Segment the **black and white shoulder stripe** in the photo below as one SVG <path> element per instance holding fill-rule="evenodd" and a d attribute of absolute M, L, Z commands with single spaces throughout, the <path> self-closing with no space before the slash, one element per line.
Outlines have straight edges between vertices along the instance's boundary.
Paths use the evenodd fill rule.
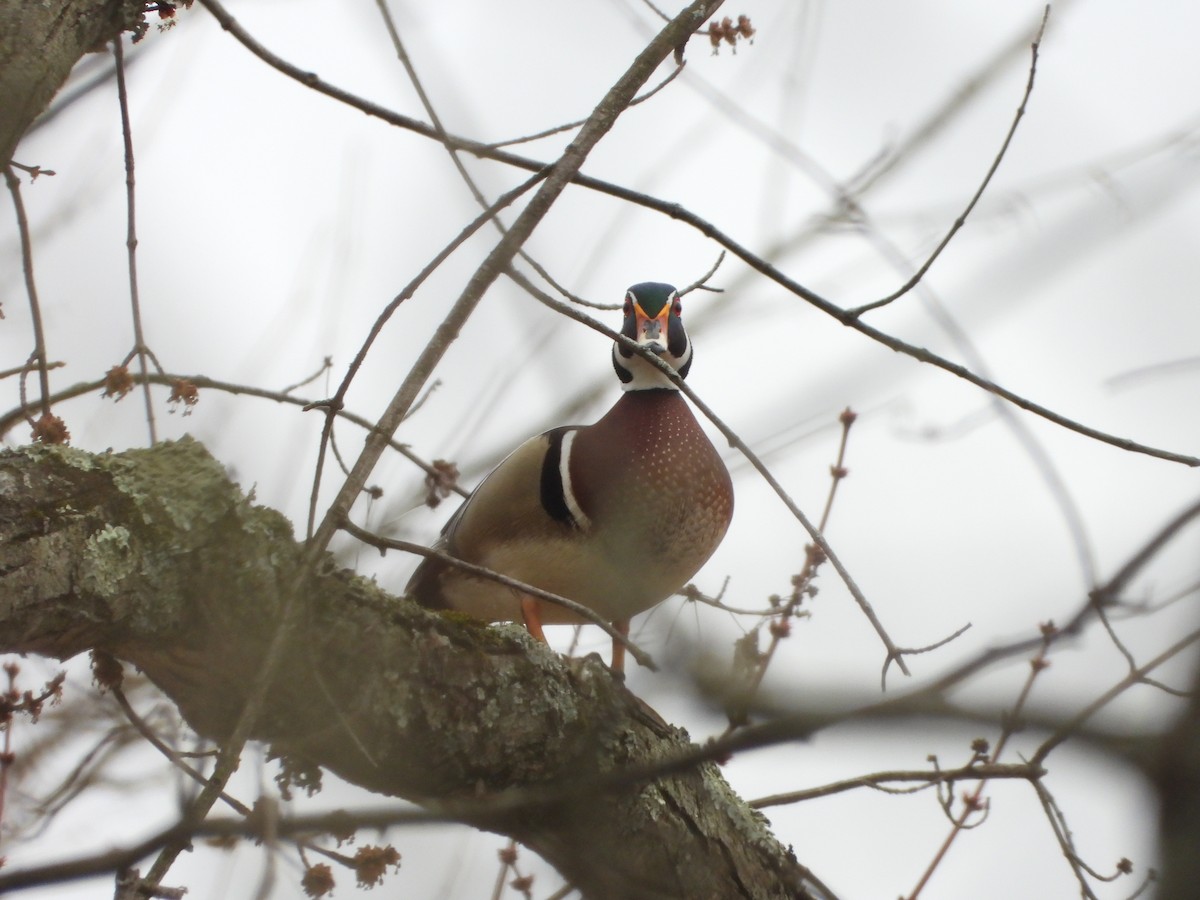
<path fill-rule="evenodd" d="M 552 519 L 585 531 L 591 526 L 591 521 L 579 504 L 572 481 L 570 471 L 571 450 L 579 429 L 575 426 L 566 426 L 551 430 L 545 434 L 549 444 L 542 467 L 540 482 L 540 495 L 542 506 Z"/>

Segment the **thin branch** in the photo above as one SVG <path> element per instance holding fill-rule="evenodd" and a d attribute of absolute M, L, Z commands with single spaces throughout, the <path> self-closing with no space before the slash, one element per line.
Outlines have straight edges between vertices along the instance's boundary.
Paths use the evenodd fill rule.
<path fill-rule="evenodd" d="M 126 86 L 122 36 L 118 35 L 113 41 L 113 48 L 123 140 L 127 210 L 127 247 L 130 300 L 134 334 L 134 343 L 141 375 L 146 417 L 151 445 L 157 444 L 156 425 L 149 383 L 145 378 L 148 373 L 147 356 L 140 305 L 137 269 L 137 248 L 134 152 Z"/>
<path fill-rule="evenodd" d="M 1102 586 L 1093 591 L 1091 598 L 1093 602 L 1115 602 L 1121 593 L 1125 590 L 1136 575 L 1176 537 L 1180 531 L 1200 515 L 1200 501 L 1183 510 L 1172 519 Z"/>
<path fill-rule="evenodd" d="M 44 833 L 48 825 L 77 797 L 89 788 L 115 780 L 110 776 L 106 780 L 102 774 L 120 752 L 127 748 L 135 739 L 132 729 L 116 725 L 103 735 L 95 745 L 85 752 L 72 769 L 58 784 L 54 789 L 39 799 L 35 808 L 37 814 L 42 820 L 38 828 L 38 833 Z"/>
<path fill-rule="evenodd" d="M 1075 547 L 1084 582 L 1090 587 L 1096 583 L 1095 565 L 1082 514 L 1054 462 L 1034 433 L 1030 423 L 1024 420 L 1015 409 L 998 397 L 988 397 L 988 405 L 1012 434 L 1045 484 L 1053 501 L 1060 510 L 1068 533 Z M 994 380 L 984 357 L 970 336 L 958 323 L 927 282 L 920 282 L 915 289 L 936 323 L 946 332 L 971 370 L 988 379 Z M 869 220 L 864 212 L 859 227 L 882 257 L 893 265 L 899 273 L 911 269 L 905 256 Z"/>
<path fill-rule="evenodd" d="M 153 384 L 169 386 L 181 381 L 189 382 L 199 390 L 214 390 L 233 395 L 251 396 L 305 409 L 324 406 L 328 402 L 293 396 L 279 391 L 222 381 L 198 375 L 185 376 L 166 372 L 147 375 L 146 380 Z M 105 389 L 105 379 L 79 383 L 51 395 L 51 403 L 59 403 Z M 439 478 L 441 474 L 437 468 L 414 453 L 408 445 L 389 439 L 388 446 L 430 476 Z M 0 416 L 0 436 L 4 435 L 25 416 L 28 407 L 20 406 Z M 367 431 L 374 430 L 374 424 L 360 415 L 341 408 L 335 415 Z M 451 486 L 452 490 L 465 498 L 470 493 L 456 484 Z"/>
<path fill-rule="evenodd" d="M 701 277 L 678 292 L 680 297 L 684 296 L 693 291 L 699 289 L 716 292 L 723 292 L 722 289 L 709 287 L 707 283 L 715 274 L 722 264 L 727 253 L 722 249 L 711 268 Z M 619 304 L 612 308 L 620 308 Z"/>
<path fill-rule="evenodd" d="M 583 125 L 586 120 L 577 120 L 532 134 L 516 138 L 488 143 L 485 146 L 491 149 L 496 149 L 534 141 L 575 129 Z M 683 70 L 685 63 L 679 63 L 658 85 L 635 98 L 628 106 L 633 107 L 650 99 L 674 80 Z"/>
<path fill-rule="evenodd" d="M 793 589 L 786 603 L 776 610 L 769 629 L 770 642 L 765 652 L 755 654 L 752 670 L 731 706 L 727 710 L 729 721 L 724 733 L 730 733 L 748 722 L 748 707 L 756 695 L 782 641 L 790 635 L 790 621 L 807 595 L 825 557 L 812 544 L 805 547 L 805 560 L 802 569 L 792 580 Z M 830 485 L 824 509 L 818 524 L 819 531 L 824 534 L 832 508 L 838 485 L 846 477 L 845 456 L 850 430 L 857 416 L 847 407 L 839 417 L 842 428 L 836 460 L 830 468 Z M 751 641 L 757 650 L 757 633 L 753 632 L 739 642 L 739 648 L 748 645 L 744 642 Z"/>
<path fill-rule="evenodd" d="M 342 414 L 344 399 L 369 350 L 387 322 L 402 303 L 415 294 L 417 290 L 441 265 L 457 249 L 502 209 L 509 205 L 544 178 L 548 171 L 542 169 L 515 188 L 505 193 L 464 228 L 404 287 L 380 313 L 348 368 L 337 390 L 332 398 L 319 404 L 309 404 L 306 409 L 318 405 L 326 408 L 326 419 L 319 448 L 309 506 L 307 533 L 311 538 L 315 528 L 316 511 L 327 446 L 331 438 L 333 417 Z M 426 474 L 436 474 L 432 466 L 424 466 Z M 371 430 L 375 425 L 367 425 Z M 394 445 L 389 435 L 388 441 Z"/>
<path fill-rule="evenodd" d="M 848 315 L 856 318 L 867 312 L 887 305 L 909 292 L 925 275 L 965 223 L 987 188 L 1005 156 L 1024 115 L 1034 86 L 1040 46 L 1051 8 L 1048 4 L 1044 10 L 1042 19 L 1031 45 L 1031 58 L 1027 81 L 1023 96 L 1003 142 L 978 188 L 964 210 L 956 219 L 947 233 L 931 254 L 906 283 L 892 293 L 880 299 L 848 311 Z"/>
<path fill-rule="evenodd" d="M 27 364 L 3 370 L 0 370 L 0 379 L 21 375 L 23 375 L 32 370 L 34 364 Z M 51 370 L 64 367 L 65 363 L 61 361 L 54 361 L 46 364 L 46 369 Z"/>
<path fill-rule="evenodd" d="M 937 784 L 952 784 L 956 782 L 982 778 L 993 779 L 1019 779 L 1036 782 L 1046 774 L 1046 769 L 1030 763 L 1010 764 L 987 763 L 980 765 L 968 765 L 956 769 L 928 771 L 924 770 L 895 770 L 878 772 L 839 781 L 814 788 L 771 795 L 748 802 L 752 808 L 759 809 L 802 802 L 865 787 L 887 790 L 884 785 L 895 782 L 906 783 L 916 783 L 918 787 L 905 789 L 906 793 L 924 789 Z"/>
<path fill-rule="evenodd" d="M 1144 681 L 1148 674 L 1200 640 L 1200 628 L 1189 633 L 1149 661 L 1131 672 L 1071 718 L 1040 745 L 1029 762 L 1040 765 L 1054 749 L 1078 731 L 1081 726 L 1093 715 L 1129 688 Z"/>
<path fill-rule="evenodd" d="M 523 251 L 521 257 L 546 283 L 550 285 L 562 296 L 571 302 L 582 307 L 603 311 L 615 311 L 621 309 L 623 304 L 619 303 L 604 303 L 588 300 L 572 292 L 556 280 L 539 262 Z"/>
<path fill-rule="evenodd" d="M 204 774 L 189 764 L 179 753 L 162 741 L 146 721 L 135 711 L 119 685 L 112 685 L 109 690 L 129 722 L 145 740 L 169 761 L 177 769 L 199 784 L 204 785 L 208 779 Z M 222 801 L 240 815 L 246 816 L 251 814 L 252 809 L 222 790 L 219 796 Z"/>
<path fill-rule="evenodd" d="M 737 615 L 764 617 L 776 616 L 779 610 L 769 607 L 758 609 L 741 608 L 722 603 L 721 598 L 729 581 L 728 576 L 721 590 L 717 597 L 711 597 L 703 593 L 693 584 L 687 584 L 675 594 L 682 597 L 686 600 L 700 603 L 710 607 Z"/>
<path fill-rule="evenodd" d="M 341 454 L 336 435 L 331 427 L 328 433 L 328 439 L 327 443 L 329 450 L 332 454 L 343 476 L 349 476 L 349 467 Z M 374 496 L 372 492 L 368 489 L 368 495 Z"/>
<path fill-rule="evenodd" d="M 1029 672 L 1011 711 L 1004 717 L 1001 732 L 994 748 L 989 751 L 985 742 L 975 752 L 989 763 L 997 764 L 1002 753 L 1017 727 L 1037 677 L 1050 665 L 1045 660 L 1054 639 L 1055 631 L 1047 627 L 1042 629 L 1042 641 L 1037 653 L 1031 661 Z M 988 782 L 988 776 L 980 776 L 974 788 L 964 796 L 961 812 L 951 817 L 951 829 L 920 877 L 916 886 L 908 896 L 908 900 L 916 900 L 938 867 L 945 858 L 956 838 L 971 827 L 968 822 L 973 815 L 982 809 L 987 811 L 987 804 L 983 797 L 983 792 Z M 1042 760 L 1034 760 L 1030 764 L 1040 768 Z"/>
<path fill-rule="evenodd" d="M 1079 883 L 1082 897 L 1099 900 L 1086 879 L 1089 875 L 1099 881 L 1109 883 L 1131 873 L 1132 865 L 1126 860 L 1121 860 L 1112 875 L 1105 875 L 1097 871 L 1082 859 L 1075 847 L 1073 839 L 1064 814 L 1051 793 L 1043 782 L 1034 782 L 1033 786 L 1047 819 L 1063 854 Z M 1131 900 L 1140 895 L 1147 885 L 1155 880 L 1154 870 L 1149 870 L 1145 880 L 1139 889 L 1128 898 Z"/>
<path fill-rule="evenodd" d="M 930 652 L 940 648 L 952 642 L 963 635 L 972 627 L 972 623 L 967 623 L 945 637 L 927 645 L 916 647 L 910 647 L 900 648 L 900 652 L 906 655 L 918 655 Z"/>
<path fill-rule="evenodd" d="M 35 283 L 31 242 L 28 221 L 20 191 L 20 182 L 10 165 L 6 165 L 4 172 L 8 188 L 13 200 L 21 247 L 23 272 L 30 305 L 31 319 L 34 331 L 35 347 L 32 358 L 37 366 L 41 392 L 40 405 L 42 415 L 49 418 L 51 410 L 46 347 L 39 300 Z M 32 426 L 32 417 L 27 417 Z M 25 378 L 22 374 L 22 387 Z"/>
<path fill-rule="evenodd" d="M 905 161 L 914 158 L 926 146 L 949 127 L 981 92 L 999 76 L 1010 63 L 1027 51 L 1029 43 L 1029 29 L 1036 26 L 1036 20 L 1027 26 L 1021 26 L 1011 39 L 964 78 L 957 82 L 952 95 L 946 98 L 914 129 L 879 161 L 874 161 L 849 180 L 847 192 L 859 197 L 874 188 Z M 1060 19 L 1069 10 L 1076 0 L 1056 0 L 1055 10 Z"/>
<path fill-rule="evenodd" d="M 1132 672 L 1137 666 L 1133 654 L 1119 637 L 1113 625 L 1105 608 L 1106 603 L 1105 599 L 1093 593 L 1091 598 L 1094 605 L 1097 618 L 1105 631 L 1110 641 L 1125 660 L 1128 668 Z"/>
<path fill-rule="evenodd" d="M 669 19 L 668 15 L 662 10 L 657 7 L 651 0 L 643 0 L 643 3 L 663 21 L 668 21 Z"/>
<path fill-rule="evenodd" d="M 771 265 L 703 220 L 679 206 L 674 211 L 666 213 L 693 226 L 728 249 L 754 269 L 839 322 L 890 349 L 950 373 L 1012 404 L 1073 432 L 1120 449 L 1194 467 L 1200 466 L 1200 458 L 1157 448 L 1101 431 L 1059 414 L 926 349 L 909 343 L 871 326 L 791 279 Z"/>
<path fill-rule="evenodd" d="M 289 394 L 294 391 L 317 380 L 323 374 L 329 372 L 332 368 L 332 357 L 326 356 L 323 361 L 319 369 L 309 376 L 301 381 L 288 386 L 282 389 L 281 393 L 285 394 Z"/>
<path fill-rule="evenodd" d="M 129 721 L 141 736 L 157 750 L 172 764 L 193 780 L 202 785 L 207 782 L 205 776 L 186 762 L 185 756 L 162 741 L 147 722 L 134 710 L 121 687 L 117 684 L 109 689 Z M 348 867 L 353 869 L 353 860 L 344 855 L 320 846 L 300 835 L 296 840 L 297 846 L 301 852 L 310 851 L 317 853 Z M 241 816 L 249 818 L 254 815 L 254 810 L 227 793 L 222 792 L 219 799 Z"/>
<path fill-rule="evenodd" d="M 1104 380 L 1105 386 L 1112 390 L 1117 391 L 1136 386 L 1137 382 L 1158 378 L 1165 375 L 1170 375 L 1178 373 L 1191 373 L 1200 368 L 1200 357 L 1187 357 L 1139 367 L 1123 371 Z"/>
<path fill-rule="evenodd" d="M 1200 579 L 1186 585 L 1159 601 L 1154 603 L 1145 602 L 1133 603 L 1126 601 L 1123 605 L 1125 610 L 1132 615 L 1153 614 L 1159 612 L 1184 600 L 1193 594 L 1200 592 Z"/>
<path fill-rule="evenodd" d="M 140 350 L 135 346 L 126 355 L 122 361 L 121 365 L 126 366 L 132 361 L 135 355 L 144 354 L 147 359 L 153 364 L 155 370 L 159 373 L 166 371 L 153 351 L 149 346 L 143 346 Z"/>
<path fill-rule="evenodd" d="M 1054 636 L 1055 642 L 1080 634 L 1085 624 L 1095 616 L 1095 597 L 1109 598 L 1118 596 L 1135 576 L 1186 526 L 1200 515 L 1200 501 L 1188 507 L 1162 527 L 1106 584 L 1093 591 L 1066 623 L 1057 627 Z M 1036 650 L 1043 642 L 1045 636 L 1040 633 L 1038 637 L 1015 641 L 987 649 L 948 672 L 925 689 L 930 695 L 942 693 L 979 671 L 995 663 Z"/>
<path fill-rule="evenodd" d="M 760 747 L 792 739 L 805 739 L 833 725 L 884 717 L 954 714 L 945 700 L 946 693 L 976 673 L 996 663 L 1022 655 L 1078 634 L 1094 615 L 1094 605 L 1090 596 L 1067 624 L 1058 628 L 1043 624 L 1037 638 L 1018 641 L 985 650 L 923 687 L 900 696 L 864 705 L 852 710 L 831 712 L 795 711 L 777 712 L 775 718 L 745 728 L 706 746 L 715 760 L 744 749 Z M 1176 536 L 1188 522 L 1200 515 L 1200 503 L 1196 503 L 1173 519 L 1149 540 L 1101 591 L 1118 589 L 1126 583 Z M 1125 686 L 1142 681 L 1153 668 L 1165 661 L 1165 655 L 1131 673 L 1121 684 Z M 1046 746 L 1044 753 L 1031 759 L 1031 763 L 1041 763 L 1054 746 Z M 1194 638 L 1190 636 L 1166 653 L 1177 653 Z M 1095 704 L 1089 715 L 1112 699 L 1107 695 Z M 1087 715 L 1071 726 L 1076 734 Z M 1119 686 L 1110 692 L 1113 697 L 1125 688 Z M 1068 736 L 1063 730 L 1055 746 Z"/>

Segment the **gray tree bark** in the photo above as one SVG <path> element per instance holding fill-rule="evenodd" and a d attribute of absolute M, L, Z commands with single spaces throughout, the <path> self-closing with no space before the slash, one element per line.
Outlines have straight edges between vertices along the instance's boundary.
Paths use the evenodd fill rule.
<path fill-rule="evenodd" d="M 18 141 L 66 80 L 72 68 L 85 53 L 104 49 L 104 44 L 128 28 L 141 28 L 143 3 L 133 0 L 0 0 L 0 169 L 12 159 Z"/>
<path fill-rule="evenodd" d="M 589 898 L 806 898 L 805 871 L 770 832 L 763 817 L 738 800 L 713 765 L 580 793 L 579 787 L 615 771 L 648 767 L 694 750 L 683 732 L 667 725 L 616 681 L 597 657 L 565 661 L 514 627 L 487 627 L 457 616 L 433 614 L 333 565 L 303 590 L 303 620 L 255 727 L 255 737 L 301 766 L 322 766 L 372 791 L 435 806 L 450 801 L 470 801 L 460 819 L 513 837 L 539 852 Z M 36 446 L 0 455 L 0 652 L 36 653 L 62 659 L 97 648 L 139 667 L 166 693 L 196 731 L 219 740 L 236 721 L 278 619 L 282 587 L 295 572 L 301 549 L 281 515 L 249 503 L 200 444 L 188 439 L 150 449 L 98 456 L 69 448 Z M 491 805 L 488 797 L 515 788 L 538 789 L 540 803 Z"/>

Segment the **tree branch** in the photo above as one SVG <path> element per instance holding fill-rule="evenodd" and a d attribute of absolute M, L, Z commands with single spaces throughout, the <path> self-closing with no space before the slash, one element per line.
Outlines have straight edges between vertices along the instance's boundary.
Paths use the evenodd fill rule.
<path fill-rule="evenodd" d="M 728 787 L 712 764 L 694 764 L 699 750 L 618 684 L 596 657 L 564 662 L 517 627 L 488 627 L 456 616 L 431 614 L 342 569 L 313 578 L 296 599 L 299 621 L 251 734 L 300 766 L 322 766 L 369 790 L 459 811 L 464 822 L 510 835 L 540 853 L 589 898 L 673 896 L 805 897 L 804 871 Z M 0 510 L 0 652 L 38 653 L 63 659 L 96 647 L 137 665 L 166 692 L 197 732 L 219 739 L 235 727 L 263 653 L 274 638 L 282 599 L 278 587 L 298 567 L 303 552 L 281 515 L 249 504 L 200 445 L 188 440 L 98 457 L 71 448 L 35 447 L 0 455 L 0 480 L 7 498 Z M 536 789 L 537 812 L 522 804 L 488 803 L 511 789 Z M 581 783 L 632 770 L 638 783 L 606 781 L 602 792 L 580 793 Z M 0 875 L 0 891 L 19 883 L 19 870 Z M 661 775 L 662 760 L 687 760 Z"/>

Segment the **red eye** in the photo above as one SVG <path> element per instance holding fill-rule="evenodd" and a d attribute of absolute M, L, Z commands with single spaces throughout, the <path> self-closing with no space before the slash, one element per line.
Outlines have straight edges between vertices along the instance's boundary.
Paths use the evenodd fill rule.
<path fill-rule="evenodd" d="M 677 297 L 672 304 L 672 313 L 676 316 L 680 316 L 682 307 L 681 302 Z"/>
<path fill-rule="evenodd" d="M 627 296 L 624 302 L 623 311 L 624 315 L 628 316 L 632 314 L 633 310 L 632 300 Z"/>

